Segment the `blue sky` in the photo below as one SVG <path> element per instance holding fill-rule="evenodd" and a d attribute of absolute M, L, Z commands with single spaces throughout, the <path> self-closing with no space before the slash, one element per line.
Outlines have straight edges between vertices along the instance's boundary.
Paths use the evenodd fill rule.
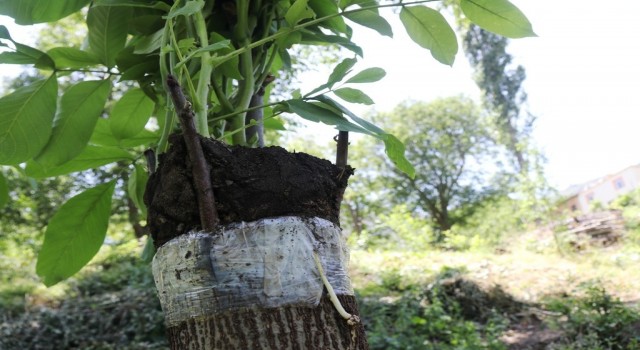
<path fill-rule="evenodd" d="M 547 159 L 546 172 L 551 184 L 561 189 L 575 183 L 584 182 L 640 162 L 640 41 L 637 37 L 640 32 L 640 22 L 636 18 L 640 10 L 640 2 L 617 0 L 601 2 L 585 0 L 539 1 L 512 0 L 530 19 L 539 37 L 513 40 L 509 48 L 517 63 L 523 65 L 528 73 L 525 88 L 529 97 L 528 109 L 537 117 L 534 134 L 535 143 L 544 153 Z M 362 69 L 375 66 L 384 68 L 388 75 L 379 83 L 361 87 L 376 101 L 375 110 L 385 111 L 406 99 L 425 100 L 462 93 L 479 99 L 479 92 L 472 79 L 472 72 L 463 55 L 459 54 L 453 67 L 441 65 L 434 60 L 427 51 L 413 44 L 397 21 L 391 21 L 394 27 L 394 40 L 385 38 L 370 30 L 356 29 L 354 40 L 364 48 L 365 56 L 356 67 Z M 327 72 L 309 72 L 303 79 L 304 85 L 311 88 L 326 80 Z M 11 34 L 20 41 L 29 42 L 30 28 L 9 27 Z M 0 65 L 0 77 L 10 74 L 16 68 L 8 65 Z M 357 111 L 365 113 L 370 109 L 356 106 Z M 0 24 L 8 24 L 8 19 L 0 17 Z"/>

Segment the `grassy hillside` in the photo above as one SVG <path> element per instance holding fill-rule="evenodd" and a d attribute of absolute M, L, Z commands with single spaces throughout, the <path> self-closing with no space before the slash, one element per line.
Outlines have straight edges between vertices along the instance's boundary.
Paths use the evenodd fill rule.
<path fill-rule="evenodd" d="M 611 247 L 561 254 L 554 250 L 531 249 L 532 238 L 523 237 L 497 253 L 493 250 L 455 251 L 431 250 L 422 252 L 353 250 L 351 272 L 372 349 L 640 349 L 640 317 L 636 309 L 640 295 L 640 248 L 627 240 Z M 48 290 L 41 287 L 33 274 L 33 264 L 22 260 L 20 255 L 4 253 L 0 292 L 0 349 L 165 349 L 161 311 L 156 298 L 149 267 L 138 259 L 141 247 L 135 240 L 105 247 L 93 264 L 74 279 Z M 19 268 L 6 269 L 8 263 Z"/>

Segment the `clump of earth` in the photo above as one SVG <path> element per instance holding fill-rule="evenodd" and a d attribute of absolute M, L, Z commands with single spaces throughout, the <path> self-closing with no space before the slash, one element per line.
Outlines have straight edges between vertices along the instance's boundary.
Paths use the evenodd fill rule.
<path fill-rule="evenodd" d="M 343 170 L 329 161 L 303 153 L 291 153 L 280 147 L 252 148 L 227 145 L 219 141 L 200 137 L 201 144 L 211 175 L 210 179 L 213 189 L 218 213 L 222 226 L 233 222 L 254 221 L 262 218 L 292 215 L 303 217 L 320 217 L 339 225 L 340 203 L 349 178 L 355 170 L 348 166 Z M 200 224 L 199 213 L 190 161 L 182 135 L 176 134 L 170 138 L 170 147 L 167 153 L 160 155 L 158 169 L 150 176 L 144 197 L 148 210 L 148 223 L 155 245 L 159 247 L 172 238 L 198 228 Z"/>

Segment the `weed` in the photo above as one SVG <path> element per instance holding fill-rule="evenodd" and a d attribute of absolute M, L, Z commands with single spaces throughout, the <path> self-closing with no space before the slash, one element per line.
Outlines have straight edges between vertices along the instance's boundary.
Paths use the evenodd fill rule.
<path fill-rule="evenodd" d="M 582 349 L 595 350 L 599 349 L 616 350 L 623 350 L 640 349 L 638 345 L 640 338 L 640 313 L 624 305 L 620 300 L 609 295 L 604 288 L 593 285 L 588 285 L 583 297 L 571 297 L 553 300 L 548 305 L 548 309 L 559 314 L 552 323 L 565 332 L 567 338 L 559 349 L 573 350 Z"/>

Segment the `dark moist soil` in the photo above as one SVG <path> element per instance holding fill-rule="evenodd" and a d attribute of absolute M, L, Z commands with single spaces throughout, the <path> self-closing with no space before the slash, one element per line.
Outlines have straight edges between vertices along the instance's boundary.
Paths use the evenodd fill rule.
<path fill-rule="evenodd" d="M 289 215 L 324 218 L 339 225 L 339 215 L 340 203 L 349 178 L 353 173 L 353 168 L 340 169 L 329 161 L 303 153 L 291 153 L 280 147 L 254 148 L 231 146 L 212 139 L 201 138 L 202 148 L 211 171 L 211 180 L 221 225 L 243 221 L 252 221 L 263 218 Z M 172 238 L 200 227 L 200 222 L 192 177 L 191 166 L 182 134 L 171 135 L 169 152 L 159 156 L 159 168 L 150 176 L 146 189 L 144 199 L 148 209 L 148 224 L 157 249 Z"/>

